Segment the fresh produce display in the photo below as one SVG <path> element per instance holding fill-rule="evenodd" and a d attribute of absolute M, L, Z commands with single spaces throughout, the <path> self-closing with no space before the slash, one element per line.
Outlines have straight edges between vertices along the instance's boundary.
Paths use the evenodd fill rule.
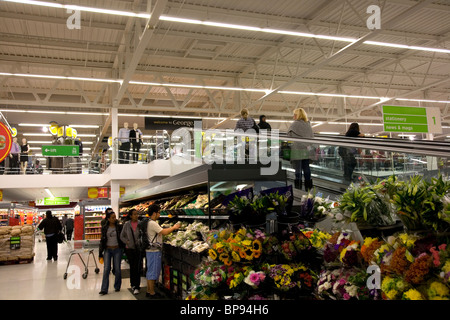
<path fill-rule="evenodd" d="M 196 209 L 207 208 L 208 200 L 208 195 L 206 194 L 200 194 L 196 197 L 195 201 L 190 203 L 185 206 L 186 209 Z"/>
<path fill-rule="evenodd" d="M 209 248 L 208 244 L 203 240 L 201 234 L 209 232 L 209 227 L 203 224 L 202 222 L 196 221 L 189 223 L 185 221 L 180 221 L 181 227 L 177 231 L 165 236 L 164 237 L 164 242 L 173 246 L 178 247 L 195 252 L 200 253 Z M 173 226 L 176 222 L 167 222 L 163 224 L 162 223 L 162 227 L 169 227 Z"/>

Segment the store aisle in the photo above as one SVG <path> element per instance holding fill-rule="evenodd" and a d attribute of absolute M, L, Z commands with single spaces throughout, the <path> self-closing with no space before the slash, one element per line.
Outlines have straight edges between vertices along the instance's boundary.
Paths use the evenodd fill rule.
<path fill-rule="evenodd" d="M 27 264 L 0 265 L 0 300 L 45 300 L 49 299 L 58 300 L 134 300 L 135 298 L 129 290 L 130 284 L 130 278 L 123 278 L 120 292 L 114 292 L 113 283 L 113 275 L 110 276 L 110 289 L 108 294 L 104 296 L 99 296 L 103 273 L 103 265 L 98 264 L 100 271 L 98 274 L 94 273 L 95 265 L 92 260 L 92 255 L 89 264 L 89 273 L 86 279 L 74 280 L 70 281 L 70 274 L 67 280 L 64 280 L 64 274 L 66 270 L 69 255 L 69 246 L 65 243 L 59 245 L 58 261 L 46 261 L 46 246 L 45 242 L 40 242 L 36 240 L 34 262 Z M 79 266 L 82 274 L 84 271 L 84 267 L 78 256 L 73 255 L 70 266 Z M 128 264 L 122 260 L 122 269 L 129 269 Z M 87 263 L 87 253 L 83 253 L 82 256 Z M 95 249 L 94 254 L 97 259 L 99 250 Z M 145 284 L 145 278 L 142 278 L 142 284 Z M 80 288 L 75 288 L 78 281 Z"/>

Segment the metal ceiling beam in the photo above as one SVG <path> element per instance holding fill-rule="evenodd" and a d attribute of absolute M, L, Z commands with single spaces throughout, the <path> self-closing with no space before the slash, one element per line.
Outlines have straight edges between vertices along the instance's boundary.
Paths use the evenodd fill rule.
<path fill-rule="evenodd" d="M 153 35 L 155 27 L 159 20 L 160 15 L 162 14 L 168 1 L 169 0 L 157 0 L 153 8 L 152 9 L 150 19 L 146 23 L 146 25 L 142 34 L 139 38 L 139 42 L 129 62 L 127 67 L 124 71 L 123 76 L 123 81 L 119 88 L 117 93 L 113 99 L 113 107 L 119 103 L 125 93 L 131 79 L 134 74 L 144 52 L 149 42 Z"/>

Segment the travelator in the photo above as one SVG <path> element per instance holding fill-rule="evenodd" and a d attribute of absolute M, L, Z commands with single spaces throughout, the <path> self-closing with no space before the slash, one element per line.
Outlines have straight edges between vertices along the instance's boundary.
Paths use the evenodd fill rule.
<path fill-rule="evenodd" d="M 295 172 L 290 160 L 290 153 L 293 143 L 301 143 L 308 151 L 314 191 L 334 200 L 345 191 L 351 182 L 373 182 L 387 178 L 393 174 L 402 180 L 417 174 L 422 175 L 426 178 L 436 177 L 440 172 L 448 177 L 450 160 L 450 143 L 441 141 L 363 137 L 353 138 L 342 136 L 316 135 L 312 138 L 292 138 L 281 132 L 277 135 L 269 134 L 236 133 L 231 130 L 215 130 L 203 132 L 201 140 L 201 152 L 193 138 L 194 148 L 187 146 L 178 136 L 172 137 L 171 150 L 178 150 L 176 153 L 171 151 L 171 156 L 189 153 L 191 157 L 201 157 L 203 162 L 216 163 L 231 163 L 235 162 L 258 163 L 261 159 L 261 155 L 269 155 L 269 161 L 279 162 L 280 167 L 287 172 L 288 183 L 294 184 Z M 355 164 L 351 181 L 344 179 L 344 160 L 339 151 L 342 147 L 353 153 Z M 306 193 L 303 185 L 303 190 L 293 190 L 297 199 Z"/>

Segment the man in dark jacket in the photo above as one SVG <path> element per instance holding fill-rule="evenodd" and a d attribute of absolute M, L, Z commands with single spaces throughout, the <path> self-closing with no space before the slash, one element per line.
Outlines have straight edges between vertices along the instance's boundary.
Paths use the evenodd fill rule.
<path fill-rule="evenodd" d="M 53 258 L 57 262 L 58 254 L 58 247 L 57 234 L 62 231 L 62 226 L 58 218 L 52 216 L 52 213 L 49 209 L 46 213 L 46 218 L 40 223 L 38 227 L 40 230 L 44 230 L 45 238 L 46 236 L 47 254 L 47 260 L 51 260 Z"/>
<path fill-rule="evenodd" d="M 71 217 L 67 217 L 67 214 L 65 214 L 66 219 L 65 221 L 66 237 L 68 241 L 71 240 L 74 228 L 74 221 Z"/>
<path fill-rule="evenodd" d="M 258 125 L 259 129 L 265 129 L 269 131 L 271 130 L 271 128 L 270 124 L 266 122 L 266 117 L 265 115 L 261 115 L 260 117 L 260 121 Z"/>

